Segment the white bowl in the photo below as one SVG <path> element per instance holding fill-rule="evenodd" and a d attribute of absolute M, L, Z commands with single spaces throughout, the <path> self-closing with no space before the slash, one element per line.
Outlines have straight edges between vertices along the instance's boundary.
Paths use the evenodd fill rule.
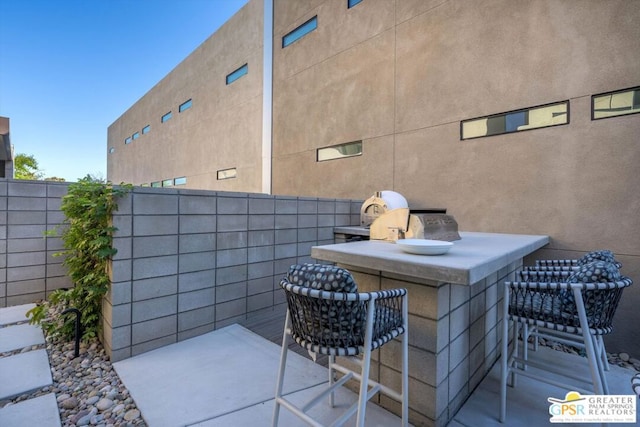
<path fill-rule="evenodd" d="M 396 243 L 404 252 L 422 255 L 441 255 L 447 253 L 453 245 L 453 243 L 445 241 L 422 239 L 399 239 Z"/>

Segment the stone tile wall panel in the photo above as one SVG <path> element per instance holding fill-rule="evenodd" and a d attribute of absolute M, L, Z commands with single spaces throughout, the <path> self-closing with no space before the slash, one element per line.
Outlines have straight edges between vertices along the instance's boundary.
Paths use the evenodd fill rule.
<path fill-rule="evenodd" d="M 180 274 L 178 278 L 179 280 L 179 292 L 187 292 L 195 290 L 214 287 L 216 282 L 216 269 L 209 269 L 193 272 Z"/>
<path fill-rule="evenodd" d="M 172 215 L 155 215 L 153 216 L 134 216 L 133 223 L 134 235 L 138 236 L 153 235 L 178 234 L 178 216 Z"/>
<path fill-rule="evenodd" d="M 150 258 L 133 259 L 133 280 L 155 277 L 160 277 L 168 275 L 177 274 L 178 270 L 178 258 L 177 254 L 172 256 L 166 256 Z"/>
<path fill-rule="evenodd" d="M 247 261 L 250 263 L 266 261 L 274 259 L 274 249 L 273 245 L 269 246 L 249 247 L 247 255 L 248 257 Z"/>
<path fill-rule="evenodd" d="M 217 232 L 239 232 L 248 230 L 248 215 L 219 215 L 217 219 L 218 225 Z"/>
<path fill-rule="evenodd" d="M 217 250 L 221 250 L 238 248 L 242 248 L 247 246 L 249 232 L 245 231 L 241 231 L 239 232 L 217 232 Z"/>
<path fill-rule="evenodd" d="M 202 196 L 181 196 L 179 202 L 179 210 L 181 215 L 193 215 L 197 214 L 210 215 L 216 214 L 216 198 L 208 195 Z"/>
<path fill-rule="evenodd" d="M 179 274 L 216 268 L 217 264 L 216 257 L 216 253 L 211 251 L 205 252 L 198 252 L 182 254 L 179 257 Z"/>
<path fill-rule="evenodd" d="M 203 307 L 215 304 L 215 288 L 205 288 L 200 290 L 184 293 L 180 293 L 178 296 L 178 311 L 181 312 Z"/>
<path fill-rule="evenodd" d="M 200 252 L 207 251 L 215 251 L 216 245 L 216 233 L 201 233 L 199 234 L 181 234 L 179 237 L 179 249 L 180 253 Z"/>
<path fill-rule="evenodd" d="M 268 230 L 256 230 L 248 232 L 248 247 L 263 246 L 272 246 L 275 242 L 275 232 L 273 228 Z"/>
<path fill-rule="evenodd" d="M 8 205 L 7 207 L 8 211 L 47 211 L 47 199 L 44 197 L 11 197 L 11 195 L 8 199 Z"/>
<path fill-rule="evenodd" d="M 205 325 L 214 323 L 213 319 L 215 318 L 215 306 L 209 306 L 180 313 L 178 317 L 178 331 L 184 331 Z"/>
<path fill-rule="evenodd" d="M 181 213 L 180 220 L 180 234 L 199 233 L 211 233 L 216 231 L 216 216 L 213 214 L 186 215 Z"/>
<path fill-rule="evenodd" d="M 162 236 L 138 237 L 133 238 L 133 258 L 139 258 L 177 254 L 178 252 L 178 235 L 164 235 Z"/>
<path fill-rule="evenodd" d="M 8 211 L 7 214 L 7 225 L 32 224 L 47 224 L 47 211 Z"/>
<path fill-rule="evenodd" d="M 275 213 L 275 199 L 271 198 L 249 198 L 249 214 L 252 215 L 267 214 L 271 214 Z"/>
<path fill-rule="evenodd" d="M 42 238 L 38 239 L 29 239 L 9 240 L 7 243 L 7 253 L 34 252 L 42 251 L 46 251 L 47 243 L 45 239 Z"/>

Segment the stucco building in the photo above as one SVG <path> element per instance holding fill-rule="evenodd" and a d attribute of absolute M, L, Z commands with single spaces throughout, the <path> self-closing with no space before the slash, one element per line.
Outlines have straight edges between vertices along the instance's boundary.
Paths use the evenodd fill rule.
<path fill-rule="evenodd" d="M 552 242 L 535 256 L 542 258 L 575 258 L 588 250 L 611 248 L 623 265 L 623 273 L 640 283 L 640 199 L 638 195 L 640 154 L 640 90 L 640 25 L 640 3 L 633 0 L 360 0 L 252 0 L 108 128 L 108 179 L 135 184 L 320 197 L 365 199 L 377 190 L 393 190 L 404 194 L 413 208 L 445 207 L 464 230 L 550 235 Z M 636 285 L 627 291 L 618 311 L 618 324 L 637 321 L 640 288 Z M 637 328 L 619 327 L 607 342 L 610 351 L 621 351 L 640 342 Z"/>
<path fill-rule="evenodd" d="M 0 178 L 12 178 L 14 173 L 13 158 L 13 147 L 10 138 L 10 119 L 6 117 L 0 117 Z"/>

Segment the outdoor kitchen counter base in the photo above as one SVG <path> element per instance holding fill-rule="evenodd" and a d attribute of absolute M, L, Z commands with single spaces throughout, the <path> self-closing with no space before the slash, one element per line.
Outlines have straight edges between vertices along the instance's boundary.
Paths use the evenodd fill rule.
<path fill-rule="evenodd" d="M 349 270 L 357 281 L 360 292 L 404 287 L 408 289 L 409 317 L 409 392 L 410 422 L 416 425 L 445 426 L 453 417 L 499 356 L 502 288 L 504 281 L 512 279 L 515 271 L 521 268 L 523 258 L 546 245 L 550 239 L 546 236 L 460 232 L 461 237 L 447 254 L 438 256 L 415 255 L 404 253 L 393 243 L 377 241 L 364 241 L 313 247 L 311 255 L 314 259 L 334 263 Z M 399 389 L 400 385 L 400 342 L 395 341 L 382 347 L 372 370 L 372 377 Z M 401 406 L 383 395 L 377 402 L 398 414 Z"/>

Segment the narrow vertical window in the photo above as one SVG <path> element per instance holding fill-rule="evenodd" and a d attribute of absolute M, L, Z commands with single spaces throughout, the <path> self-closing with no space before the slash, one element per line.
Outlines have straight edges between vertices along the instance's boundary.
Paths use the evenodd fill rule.
<path fill-rule="evenodd" d="M 109 154 L 113 154 L 115 152 L 115 148 L 114 147 L 110 147 L 109 150 Z"/>
<path fill-rule="evenodd" d="M 191 108 L 192 104 L 192 100 L 190 99 L 189 99 L 179 106 L 179 111 L 180 113 L 183 112 L 188 109 Z"/>
<path fill-rule="evenodd" d="M 131 137 L 127 137 L 125 140 L 125 144 L 130 144 L 132 142 L 132 138 Z"/>
<path fill-rule="evenodd" d="M 162 124 L 163 123 L 169 120 L 172 116 L 172 112 L 170 110 L 169 112 L 163 115 L 161 119 Z"/>
<path fill-rule="evenodd" d="M 135 132 L 132 136 L 132 139 L 135 140 L 139 138 L 140 134 L 139 132 Z"/>
<path fill-rule="evenodd" d="M 282 40 L 282 46 L 283 48 L 288 46 L 309 33 L 317 28 L 317 16 L 315 16 L 295 29 L 284 36 Z"/>
<path fill-rule="evenodd" d="M 228 85 L 232 83 L 241 77 L 247 74 L 248 72 L 248 64 L 244 64 L 244 65 L 234 71 L 226 76 L 226 84 Z"/>

